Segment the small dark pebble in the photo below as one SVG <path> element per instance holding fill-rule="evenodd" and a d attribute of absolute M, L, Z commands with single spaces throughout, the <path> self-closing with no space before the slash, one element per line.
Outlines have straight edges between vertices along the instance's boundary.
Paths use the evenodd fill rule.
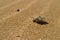
<path fill-rule="evenodd" d="M 17 9 L 18 12 L 21 10 Z"/>
<path fill-rule="evenodd" d="M 20 37 L 18 34 L 16 37 Z"/>

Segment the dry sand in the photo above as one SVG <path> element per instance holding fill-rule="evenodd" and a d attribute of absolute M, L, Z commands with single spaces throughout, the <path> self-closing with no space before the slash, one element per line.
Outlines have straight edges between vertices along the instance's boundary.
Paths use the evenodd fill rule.
<path fill-rule="evenodd" d="M 0 40 L 60 40 L 60 0 L 12 0 L 14 1 L 10 0 L 0 0 Z M 32 19 L 33 21 L 32 17 L 34 16 L 42 16 L 46 18 L 46 21 L 50 24 L 44 25 L 40 25 L 36 23 L 33 23 Z M 17 9 L 20 9 L 19 13 L 18 11 L 17 13 Z"/>

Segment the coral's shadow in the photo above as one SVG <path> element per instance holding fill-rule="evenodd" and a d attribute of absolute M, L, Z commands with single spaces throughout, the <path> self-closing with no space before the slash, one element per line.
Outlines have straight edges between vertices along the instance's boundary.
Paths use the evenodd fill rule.
<path fill-rule="evenodd" d="M 48 22 L 41 20 L 42 21 L 37 21 L 33 20 L 33 22 L 36 22 L 38 24 L 44 25 L 48 24 Z"/>

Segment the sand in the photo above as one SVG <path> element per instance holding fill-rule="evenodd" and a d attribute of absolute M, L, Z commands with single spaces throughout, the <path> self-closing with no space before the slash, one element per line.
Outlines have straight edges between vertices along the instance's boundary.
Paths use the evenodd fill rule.
<path fill-rule="evenodd" d="M 60 40 L 60 0 L 0 0 L 0 40 Z M 50 24 L 45 25 L 41 25 L 33 22 L 32 20 L 34 19 L 32 17 L 34 16 L 41 16 L 45 17 L 45 20 Z M 20 11 L 17 11 L 18 8 Z"/>

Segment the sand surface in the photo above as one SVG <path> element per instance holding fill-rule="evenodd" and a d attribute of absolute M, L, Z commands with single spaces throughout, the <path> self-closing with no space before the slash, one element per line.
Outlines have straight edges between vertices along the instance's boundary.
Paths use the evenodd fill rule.
<path fill-rule="evenodd" d="M 0 40 L 60 40 L 60 0 L 0 0 Z M 46 21 L 50 24 L 44 25 L 38 25 L 40 24 L 35 23 L 31 20 L 33 20 L 32 17 L 34 16 L 41 16 L 45 17 Z M 21 11 L 17 12 L 17 10 L 18 9 Z"/>

